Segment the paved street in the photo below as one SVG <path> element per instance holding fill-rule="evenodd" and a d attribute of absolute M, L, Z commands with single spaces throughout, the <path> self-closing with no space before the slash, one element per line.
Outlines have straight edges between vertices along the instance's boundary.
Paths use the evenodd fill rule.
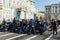
<path fill-rule="evenodd" d="M 60 26 L 57 25 L 60 25 L 60 0 L 56 1 L 58 0 L 0 0 L 0 40 L 60 40 Z M 55 35 L 53 35 L 54 30 L 55 32 L 57 28 L 57 31 Z M 31 34 L 26 34 L 29 33 Z M 53 28 L 53 31 L 52 30 Z M 13 33 L 14 32 L 16 33 Z"/>
<path fill-rule="evenodd" d="M 49 36 L 51 34 L 49 33 L 45 33 L 42 35 L 38 35 L 40 34 L 36 35 L 34 35 L 30 34 L 32 35 L 22 34 L 13 33 L 5 32 L 0 32 L 0 40 L 43 40 Z"/>
<path fill-rule="evenodd" d="M 22 34 L 15 33 L 5 32 L 0 32 L 0 40 L 60 40 L 60 30 L 58 30 L 58 35 L 52 35 L 52 32 L 51 31 L 47 31 L 42 35 L 36 34 L 38 35 L 34 35 L 30 34 L 32 35 Z"/>
<path fill-rule="evenodd" d="M 54 35 L 49 39 L 52 40 L 60 40 L 60 32 L 59 30 L 58 35 Z"/>

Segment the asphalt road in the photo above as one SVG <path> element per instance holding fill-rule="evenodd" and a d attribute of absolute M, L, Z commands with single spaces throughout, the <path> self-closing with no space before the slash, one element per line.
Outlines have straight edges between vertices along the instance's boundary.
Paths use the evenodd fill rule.
<path fill-rule="evenodd" d="M 40 34 L 35 35 L 31 34 L 32 35 L 25 34 L 21 34 L 8 32 L 0 32 L 0 40 L 60 40 L 60 29 L 59 31 L 60 27 L 58 27 L 58 34 L 56 35 L 52 35 L 52 31 L 47 31 L 44 33 L 42 34 L 44 35 L 38 35 Z"/>
<path fill-rule="evenodd" d="M 60 32 L 59 30 L 58 35 L 54 35 L 49 39 L 52 40 L 60 40 Z"/>

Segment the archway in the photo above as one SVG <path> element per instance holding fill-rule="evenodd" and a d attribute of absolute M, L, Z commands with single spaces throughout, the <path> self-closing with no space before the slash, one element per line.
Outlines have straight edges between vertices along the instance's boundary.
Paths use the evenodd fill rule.
<path fill-rule="evenodd" d="M 21 9 L 17 8 L 16 11 L 16 19 L 19 20 L 20 19 Z"/>

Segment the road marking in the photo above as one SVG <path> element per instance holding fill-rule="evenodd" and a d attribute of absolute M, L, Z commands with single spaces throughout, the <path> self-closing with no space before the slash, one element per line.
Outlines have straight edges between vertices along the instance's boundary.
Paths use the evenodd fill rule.
<path fill-rule="evenodd" d="M 52 34 L 47 38 L 44 40 L 48 40 L 54 35 Z M 60 30 L 59 28 L 57 31 L 58 33 Z"/>
<path fill-rule="evenodd" d="M 28 34 L 22 34 L 18 36 L 16 36 L 5 40 L 11 40 L 22 36 L 26 36 Z"/>
<path fill-rule="evenodd" d="M 2 32 L 0 32 L 0 33 L 4 33 Z"/>
<path fill-rule="evenodd" d="M 38 36 L 39 35 L 35 35 L 35 36 L 30 37 L 24 40 L 30 40 Z"/>
<path fill-rule="evenodd" d="M 4 32 L 0 32 L 0 35 L 3 35 Z"/>
<path fill-rule="evenodd" d="M 15 33 L 7 33 L 9 34 L 0 35 L 0 37 L 2 37 L 14 34 Z"/>

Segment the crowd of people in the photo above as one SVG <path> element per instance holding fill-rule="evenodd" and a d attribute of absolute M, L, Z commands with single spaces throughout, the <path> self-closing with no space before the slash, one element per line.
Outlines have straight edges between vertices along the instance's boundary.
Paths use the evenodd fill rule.
<path fill-rule="evenodd" d="M 34 20 L 34 19 L 27 20 L 27 19 L 17 20 L 14 18 L 12 22 L 11 21 L 7 22 L 4 19 L 1 25 L 0 25 L 0 31 L 9 31 L 9 32 L 15 32 L 15 33 L 38 34 L 39 33 L 40 35 L 43 35 L 44 32 L 45 32 L 46 30 L 49 30 L 49 29 L 47 29 L 47 26 L 48 28 L 51 28 L 52 31 L 53 31 L 53 34 L 56 32 L 57 35 L 57 27 L 59 25 L 59 21 L 56 20 L 55 19 L 52 19 L 52 20 L 42 19 L 42 17 L 41 17 L 39 19 L 37 18 Z M 50 25 L 50 26 L 49 25 Z M 49 27 L 48 27 L 49 26 Z"/>

